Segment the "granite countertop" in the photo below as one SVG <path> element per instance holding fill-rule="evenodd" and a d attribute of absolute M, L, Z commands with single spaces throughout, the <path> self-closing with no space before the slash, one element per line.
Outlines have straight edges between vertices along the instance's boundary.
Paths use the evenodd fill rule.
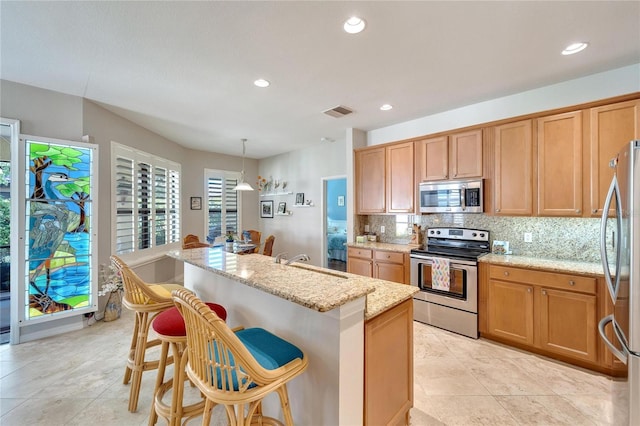
<path fill-rule="evenodd" d="M 365 320 L 372 318 L 411 297 L 418 289 L 414 287 L 337 271 L 330 270 L 302 263 L 295 263 L 291 265 L 275 264 L 274 258 L 258 254 L 240 255 L 229 253 L 220 247 L 169 251 L 166 255 L 239 282 L 320 312 L 327 312 L 366 295 Z"/>
<path fill-rule="evenodd" d="M 417 248 L 420 246 L 416 244 L 407 244 L 375 242 L 369 242 L 361 243 L 349 242 L 346 246 L 351 247 L 369 249 L 391 251 L 405 253 L 410 253 L 411 249 Z"/>
<path fill-rule="evenodd" d="M 588 275 L 603 276 L 603 268 L 602 264 L 598 263 L 575 261 L 552 259 L 544 259 L 533 257 L 510 255 L 487 254 L 479 258 L 479 262 L 489 263 L 499 265 L 503 265 L 556 272 L 571 273 Z"/>

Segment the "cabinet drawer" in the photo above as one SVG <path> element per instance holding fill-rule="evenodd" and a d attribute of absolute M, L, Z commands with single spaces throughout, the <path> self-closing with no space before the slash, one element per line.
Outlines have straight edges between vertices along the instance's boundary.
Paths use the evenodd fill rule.
<path fill-rule="evenodd" d="M 396 252 L 382 251 L 374 251 L 374 260 L 378 261 L 403 264 L 404 260 L 404 256 L 403 253 Z"/>
<path fill-rule="evenodd" d="M 595 278 L 558 273 L 538 271 L 534 271 L 495 265 L 490 265 L 490 275 L 491 279 L 503 280 L 542 286 L 549 288 L 555 288 L 592 294 L 596 294 L 596 280 Z"/>
<path fill-rule="evenodd" d="M 372 259 L 373 257 L 373 250 L 369 249 L 363 249 L 359 248 L 349 247 L 348 250 L 348 256 L 350 257 L 354 257 L 368 259 Z"/>

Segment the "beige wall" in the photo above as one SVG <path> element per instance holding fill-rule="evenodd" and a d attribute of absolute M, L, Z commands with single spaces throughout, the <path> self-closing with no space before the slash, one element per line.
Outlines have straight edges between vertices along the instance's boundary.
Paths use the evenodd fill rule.
<path fill-rule="evenodd" d="M 294 213 L 290 216 L 276 216 L 271 219 L 261 218 L 259 224 L 259 228 L 263 234 L 262 239 L 272 234 L 276 237 L 274 245 L 273 253 L 288 252 L 290 257 L 296 254 L 305 253 L 311 257 L 310 263 L 318 266 L 322 265 L 323 212 L 322 199 L 323 193 L 322 178 L 344 175 L 346 170 L 346 141 L 338 141 L 333 143 L 324 142 L 302 149 L 260 160 L 259 165 L 259 174 L 267 179 L 271 176 L 288 182 L 287 190 L 294 193 L 290 195 L 260 197 L 260 200 L 273 200 L 275 213 L 279 202 L 287 202 L 287 209 Z M 294 208 L 295 194 L 300 192 L 304 193 L 305 200 L 312 200 L 315 206 L 308 208 Z"/>

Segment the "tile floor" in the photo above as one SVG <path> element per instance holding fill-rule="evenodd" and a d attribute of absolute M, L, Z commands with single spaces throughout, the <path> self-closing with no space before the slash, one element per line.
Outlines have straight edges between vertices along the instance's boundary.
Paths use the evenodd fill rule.
<path fill-rule="evenodd" d="M 412 425 L 601 425 L 616 424 L 612 414 L 612 396 L 620 391 L 620 383 L 605 376 L 569 366 L 482 339 L 474 340 L 415 322 L 414 407 L 411 413 Z M 155 373 L 145 373 L 137 413 L 127 412 L 129 386 L 122 385 L 123 364 L 128 348 L 134 316 L 125 310 L 121 319 L 109 323 L 99 322 L 76 332 L 15 346 L 0 345 L 0 426 L 49 425 L 147 425 Z M 220 425 L 225 422 L 221 410 L 213 420 Z"/>

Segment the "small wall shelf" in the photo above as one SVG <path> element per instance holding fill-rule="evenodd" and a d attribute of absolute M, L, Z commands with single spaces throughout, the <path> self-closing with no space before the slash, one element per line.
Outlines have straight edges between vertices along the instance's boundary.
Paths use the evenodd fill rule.
<path fill-rule="evenodd" d="M 294 193 L 292 192 L 271 192 L 269 193 L 262 193 L 258 196 L 263 197 L 270 197 L 277 196 L 290 195 Z"/>
<path fill-rule="evenodd" d="M 298 204 L 296 204 L 291 207 L 300 208 L 306 208 L 315 207 L 315 205 L 313 204 L 306 204 L 302 205 Z"/>
<path fill-rule="evenodd" d="M 287 211 L 284 213 L 275 213 L 276 216 L 291 216 L 292 214 L 292 212 L 291 211 Z"/>

